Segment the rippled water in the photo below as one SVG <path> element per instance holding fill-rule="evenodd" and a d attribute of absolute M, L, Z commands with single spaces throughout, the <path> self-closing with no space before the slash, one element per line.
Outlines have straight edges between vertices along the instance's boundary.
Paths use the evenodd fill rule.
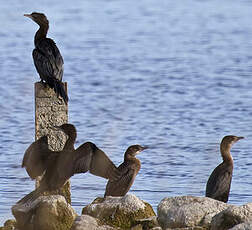
<path fill-rule="evenodd" d="M 180 1 L 159 0 L 119 1 L 107 0 L 81 1 L 45 0 L 39 2 L 30 0 L 22 1 L 9 0 L 0 5 L 0 80 L 0 109 L 1 113 L 0 126 L 0 221 L 11 217 L 10 208 L 15 202 L 34 188 L 34 184 L 20 166 L 24 151 L 34 139 L 34 96 L 33 83 L 39 79 L 32 62 L 33 37 L 37 27 L 34 23 L 21 15 L 35 11 L 41 11 L 47 14 L 50 22 L 49 36 L 54 38 L 64 57 L 65 65 L 64 80 L 68 82 L 70 100 L 69 105 L 69 121 L 77 126 L 78 140 L 76 146 L 86 141 L 92 141 L 105 151 L 116 164 L 121 164 L 125 149 L 130 145 L 135 143 L 152 146 L 149 150 L 142 152 L 139 158 L 142 162 L 142 167 L 130 192 L 153 205 L 155 209 L 162 198 L 167 196 L 186 195 L 204 196 L 205 184 L 212 170 L 221 160 L 219 152 L 219 143 L 224 135 L 233 134 L 247 137 L 235 145 L 232 150 L 235 165 L 230 197 L 230 203 L 241 204 L 251 201 L 252 175 L 249 169 L 252 163 L 251 154 L 252 94 L 251 90 L 252 56 L 252 6 L 250 1 L 219 1 L 215 0 L 201 1 L 192 0 Z M 83 206 L 91 202 L 95 197 L 104 195 L 105 180 L 89 174 L 75 175 L 71 180 L 73 205 L 79 214 Z"/>

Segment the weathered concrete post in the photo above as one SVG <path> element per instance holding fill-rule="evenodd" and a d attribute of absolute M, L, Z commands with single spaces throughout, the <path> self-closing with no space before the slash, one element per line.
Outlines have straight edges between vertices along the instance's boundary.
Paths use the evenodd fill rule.
<path fill-rule="evenodd" d="M 64 102 L 62 98 L 58 98 L 56 94 L 53 89 L 49 88 L 48 86 L 44 86 L 41 82 L 36 82 L 35 85 L 35 141 L 39 138 L 44 135 L 48 135 L 49 139 L 49 146 L 51 150 L 58 151 L 62 150 L 66 141 L 66 135 L 62 132 L 53 130 L 51 127 L 60 125 L 68 122 L 68 106 Z M 58 191 L 51 192 L 50 194 L 58 194 L 63 195 L 66 199 L 68 203 L 71 203 L 70 182 L 68 181 L 63 188 Z M 38 188 L 40 179 L 36 180 L 36 186 Z M 65 88 L 67 94 L 67 83 L 63 83 Z"/>

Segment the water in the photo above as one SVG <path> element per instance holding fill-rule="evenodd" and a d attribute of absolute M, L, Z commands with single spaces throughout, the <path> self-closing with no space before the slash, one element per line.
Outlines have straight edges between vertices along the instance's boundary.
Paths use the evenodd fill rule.
<path fill-rule="evenodd" d="M 74 2 L 63 0 L 25 1 L 1 0 L 0 17 L 0 74 L 1 78 L 0 91 L 0 109 L 1 113 L 0 126 L 0 217 L 1 223 L 11 216 L 10 208 L 18 200 L 34 188 L 34 182 L 29 179 L 24 169 L 20 167 L 24 151 L 34 139 L 34 94 L 33 83 L 39 79 L 33 64 L 31 54 L 33 47 L 33 37 L 37 27 L 33 22 L 21 15 L 35 11 L 46 12 L 51 23 L 49 34 L 57 43 L 65 60 L 65 69 L 64 80 L 68 82 L 69 100 L 69 121 L 77 126 L 78 134 L 76 147 L 86 141 L 92 141 L 102 148 L 117 165 L 122 162 L 124 150 L 129 146 L 136 143 L 152 147 L 138 155 L 142 163 L 142 167 L 130 192 L 153 205 L 155 209 L 162 198 L 169 196 L 186 195 L 204 196 L 205 185 L 209 175 L 216 165 L 221 162 L 219 151 L 219 143 L 223 136 L 230 134 L 246 136 L 232 148 L 235 165 L 230 197 L 230 203 L 239 205 L 251 201 L 252 177 L 250 171 L 251 161 L 252 85 L 252 33 L 251 16 L 252 6 L 250 1 L 220 1 L 214 0 L 202 1 L 190 0 L 182 1 L 156 0 L 122 1 L 104 0 L 84 1 L 78 0 Z M 80 215 L 82 207 L 93 201 L 97 197 L 103 195 L 107 180 L 89 174 L 75 175 L 71 180 L 73 206 Z"/>

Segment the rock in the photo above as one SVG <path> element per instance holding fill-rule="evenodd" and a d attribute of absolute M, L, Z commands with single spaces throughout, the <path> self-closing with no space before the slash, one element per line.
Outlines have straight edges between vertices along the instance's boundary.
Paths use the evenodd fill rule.
<path fill-rule="evenodd" d="M 99 226 L 98 224 L 98 220 L 95 218 L 91 216 L 87 215 L 81 215 L 83 216 L 78 216 L 75 220 L 73 225 L 71 229 L 72 230 L 116 230 L 116 229 L 110 226 L 106 225 Z"/>
<path fill-rule="evenodd" d="M 251 230 L 252 228 L 252 222 L 247 222 L 245 223 L 239 224 L 234 226 L 233 228 L 229 229 L 230 230 Z"/>
<path fill-rule="evenodd" d="M 221 229 L 224 230 L 229 229 L 233 227 L 238 224 L 252 221 L 252 203 L 248 203 L 248 204 L 240 206 L 233 206 L 229 207 L 225 210 L 213 217 L 211 224 L 211 230 L 217 230 Z"/>
<path fill-rule="evenodd" d="M 5 221 L 5 222 L 3 227 L 0 227 L 0 230 L 15 230 L 16 228 L 16 220 L 10 219 L 12 220 L 9 220 Z"/>
<path fill-rule="evenodd" d="M 143 230 L 143 228 L 141 224 L 138 224 L 133 227 L 129 229 L 131 230 Z"/>
<path fill-rule="evenodd" d="M 196 227 L 181 228 L 171 228 L 173 229 L 169 228 L 165 229 L 166 230 L 206 230 L 210 228 L 196 226 Z"/>
<path fill-rule="evenodd" d="M 80 216 L 76 217 L 76 218 L 72 226 L 71 230 L 86 230 L 84 229 L 91 230 L 96 230 L 98 226 L 97 220 L 93 217 L 87 215 L 84 215 Z"/>
<path fill-rule="evenodd" d="M 152 216 L 152 217 L 145 219 L 136 220 L 135 222 L 137 225 L 141 225 L 143 230 L 152 229 L 156 227 L 160 227 L 158 223 L 157 218 L 156 216 Z"/>
<path fill-rule="evenodd" d="M 82 214 L 86 214 L 94 217 L 98 219 L 100 225 L 109 225 L 113 227 L 118 228 L 117 227 L 125 229 L 133 227 L 136 225 L 136 221 L 138 220 L 155 216 L 155 214 L 151 206 L 147 203 L 141 200 L 134 195 L 128 194 L 123 197 L 113 197 L 99 198 L 95 199 L 92 203 L 83 208 Z"/>
<path fill-rule="evenodd" d="M 116 230 L 120 228 L 115 228 L 111 226 L 107 225 L 103 225 L 99 226 L 98 221 L 99 223 L 99 220 L 91 216 L 87 215 L 81 215 L 83 216 L 78 216 L 75 220 L 71 230 Z M 153 218 L 147 218 L 149 219 L 144 219 L 137 221 L 140 224 L 137 224 L 133 227 L 130 228 L 130 230 L 145 230 L 149 229 L 154 230 L 162 230 L 161 227 L 156 227 L 154 228 L 150 227 L 152 224 L 158 222 L 151 219 Z"/>
<path fill-rule="evenodd" d="M 213 216 L 230 206 L 230 205 L 224 203 L 210 198 L 204 197 L 182 196 L 177 197 L 165 198 L 158 204 L 158 221 L 160 225 L 163 229 L 170 228 L 174 229 L 175 228 L 202 229 L 206 228 L 206 229 L 210 227 L 211 220 Z"/>
<path fill-rule="evenodd" d="M 41 196 L 32 202 L 28 202 L 23 204 L 17 204 L 12 207 L 12 212 L 17 221 L 17 226 L 19 230 L 34 230 L 32 229 L 41 230 L 49 229 L 52 230 L 67 230 L 71 227 L 74 220 L 77 215 L 71 206 L 67 203 L 65 198 L 60 195 L 54 195 L 50 196 Z"/>

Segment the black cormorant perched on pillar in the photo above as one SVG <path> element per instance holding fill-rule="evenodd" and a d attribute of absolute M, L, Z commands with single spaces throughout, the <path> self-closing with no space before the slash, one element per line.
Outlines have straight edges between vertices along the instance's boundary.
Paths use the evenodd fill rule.
<path fill-rule="evenodd" d="M 36 69 L 40 76 L 42 82 L 46 82 L 45 83 L 56 92 L 57 96 L 60 95 L 67 104 L 68 100 L 68 97 L 66 93 L 62 82 L 63 70 L 63 59 L 58 48 L 55 43 L 52 39 L 46 37 L 49 27 L 49 22 L 44 14 L 42 13 L 33 12 L 32 14 L 25 14 L 23 15 L 30 18 L 39 25 L 39 29 L 36 33 L 34 38 L 34 42 L 35 48 L 32 53 L 34 62 Z"/>
<path fill-rule="evenodd" d="M 231 136 L 225 136 L 222 140 L 221 144 L 220 145 L 220 150 L 223 160 L 223 162 L 216 167 L 210 176 L 207 183 L 206 188 L 206 197 L 208 197 L 227 203 L 229 196 L 229 195 L 231 184 L 233 168 L 233 160 L 230 151 L 232 145 L 241 139 L 245 138 L 244 137 L 240 137 L 229 135 Z"/>
<path fill-rule="evenodd" d="M 124 161 L 118 168 L 119 172 L 120 171 L 121 175 L 118 179 L 114 180 L 109 180 L 107 184 L 105 193 L 104 197 L 109 196 L 124 196 L 128 192 L 134 181 L 136 176 L 141 168 L 141 164 L 140 160 L 136 158 L 136 155 L 145 149 L 149 148 L 147 147 L 143 147 L 139 145 L 131 145 L 126 151 L 124 155 Z"/>
<path fill-rule="evenodd" d="M 62 187 L 71 176 L 78 173 L 85 173 L 88 171 L 93 174 L 113 181 L 118 178 L 121 174 L 114 164 L 105 153 L 94 144 L 90 142 L 84 143 L 75 150 L 74 147 L 74 143 L 77 135 L 75 127 L 70 124 L 65 124 L 57 128 L 65 132 L 69 137 L 62 151 L 52 151 L 48 149 L 47 137 L 42 137 L 29 146 L 24 155 L 22 167 L 25 167 L 30 177 L 33 179 L 44 174 L 40 182 L 40 186 L 34 191 L 23 198 L 18 203 L 36 199 L 42 192 L 56 190 Z"/>

